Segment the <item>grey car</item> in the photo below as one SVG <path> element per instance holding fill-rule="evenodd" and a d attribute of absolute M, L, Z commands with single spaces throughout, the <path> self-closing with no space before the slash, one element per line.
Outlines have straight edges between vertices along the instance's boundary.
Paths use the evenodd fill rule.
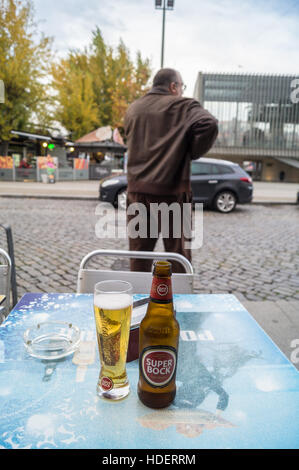
<path fill-rule="evenodd" d="M 223 213 L 228 213 L 234 210 L 237 204 L 244 204 L 252 202 L 253 190 L 253 186 L 251 178 L 238 164 L 225 160 L 214 159 L 205 157 L 197 160 L 193 160 L 191 166 L 191 182 L 193 202 L 204 203 L 205 206 L 213 208 Z M 126 200 L 127 178 L 126 174 L 122 173 L 117 175 L 111 176 L 101 180 L 100 184 L 99 199 L 113 204 L 122 208 L 126 208 Z"/>

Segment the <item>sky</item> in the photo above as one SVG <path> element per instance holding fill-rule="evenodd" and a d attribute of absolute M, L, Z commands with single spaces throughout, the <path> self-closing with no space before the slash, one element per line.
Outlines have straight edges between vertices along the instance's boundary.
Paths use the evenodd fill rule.
<path fill-rule="evenodd" d="M 213 72 L 298 74 L 299 56 L 299 0 L 175 0 L 174 10 L 166 12 L 164 67 L 170 67 L 179 70 L 187 87 L 185 96 L 193 96 L 198 71 Z M 73 48 L 82 49 L 90 43 L 93 30 L 98 26 L 102 32 L 105 42 L 112 46 L 116 46 L 121 38 L 129 49 L 133 60 L 139 50 L 144 58 L 150 58 L 153 73 L 159 70 L 161 61 L 162 11 L 155 10 L 155 0 L 33 0 L 40 31 L 54 38 L 53 48 L 58 57 L 66 56 L 69 50 Z"/>

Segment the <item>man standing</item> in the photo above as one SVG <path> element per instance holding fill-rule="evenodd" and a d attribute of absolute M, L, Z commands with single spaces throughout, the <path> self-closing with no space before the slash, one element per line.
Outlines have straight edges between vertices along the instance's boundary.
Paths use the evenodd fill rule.
<path fill-rule="evenodd" d="M 128 187 L 127 194 L 128 206 L 132 203 L 143 203 L 147 210 L 147 237 L 132 238 L 129 233 L 129 244 L 130 250 L 139 251 L 153 251 L 157 240 L 150 237 L 149 223 L 151 215 L 151 204 L 158 204 L 165 203 L 170 206 L 173 202 L 179 203 L 182 209 L 184 203 L 191 203 L 190 164 L 191 160 L 199 158 L 210 150 L 218 134 L 218 121 L 195 100 L 183 97 L 184 86 L 180 73 L 172 69 L 165 68 L 160 70 L 154 77 L 152 89 L 144 96 L 130 105 L 125 116 L 125 132 L 128 148 L 128 160 L 127 167 Z M 191 261 L 191 250 L 185 248 L 185 237 L 182 228 L 180 239 L 170 230 L 168 238 L 163 237 L 165 250 L 182 254 Z M 131 271 L 151 271 L 151 260 L 131 259 Z M 182 268 L 173 262 L 173 271 L 181 272 Z M 161 220 L 159 220 L 159 231 L 161 227 Z M 127 220 L 132 220 L 130 215 Z"/>

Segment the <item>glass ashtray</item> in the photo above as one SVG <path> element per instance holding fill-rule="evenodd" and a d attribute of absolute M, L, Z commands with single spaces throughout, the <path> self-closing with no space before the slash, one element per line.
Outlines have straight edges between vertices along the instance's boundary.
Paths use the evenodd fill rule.
<path fill-rule="evenodd" d="M 47 360 L 59 359 L 67 356 L 73 353 L 78 348 L 80 341 L 80 329 L 71 323 L 65 322 L 42 322 L 44 323 L 39 323 L 33 327 L 26 330 L 24 334 L 24 344 L 27 351 L 30 355 L 36 358 Z"/>

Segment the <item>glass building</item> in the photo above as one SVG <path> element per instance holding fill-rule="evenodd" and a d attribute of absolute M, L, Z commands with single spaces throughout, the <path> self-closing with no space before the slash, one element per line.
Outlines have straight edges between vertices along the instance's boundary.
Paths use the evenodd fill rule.
<path fill-rule="evenodd" d="M 250 171 L 256 179 L 272 180 L 299 181 L 299 76 L 229 74 L 223 73 L 204 73 L 200 72 L 196 82 L 194 96 L 219 120 L 219 134 L 215 145 L 208 155 L 236 161 L 252 171 Z"/>

